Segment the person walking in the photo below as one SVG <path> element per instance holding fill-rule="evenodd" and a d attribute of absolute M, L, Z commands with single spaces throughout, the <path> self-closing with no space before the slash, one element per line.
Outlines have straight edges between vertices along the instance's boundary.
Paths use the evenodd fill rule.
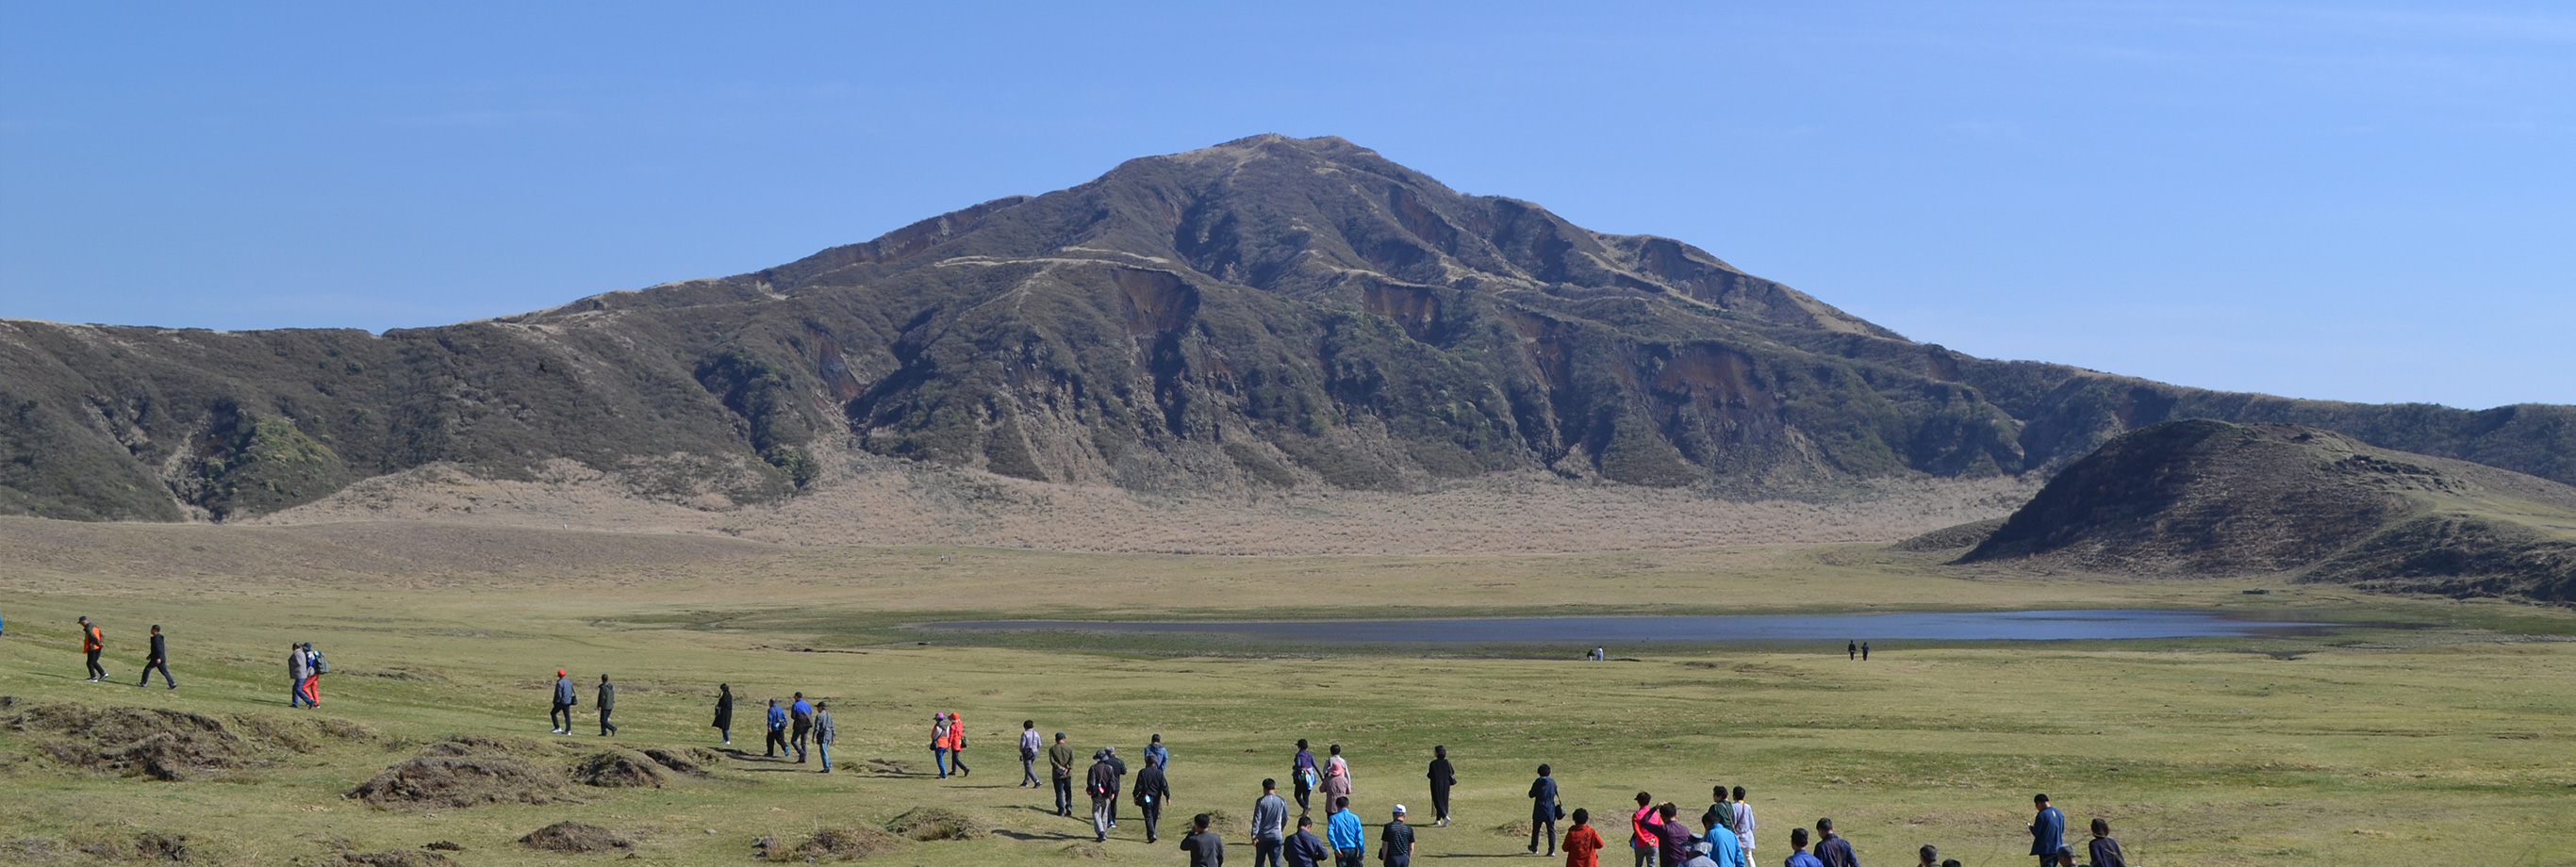
<path fill-rule="evenodd" d="M 949 724 L 949 759 L 951 772 L 960 777 L 971 775 L 971 770 L 963 760 L 963 752 L 967 745 L 967 733 L 962 721 L 962 715 L 951 710 L 948 714 Z"/>
<path fill-rule="evenodd" d="M 934 764 L 939 778 L 944 779 L 949 776 L 948 761 L 951 727 L 946 714 L 942 712 L 935 712 L 930 747 L 934 757 Z"/>
<path fill-rule="evenodd" d="M 2118 841 L 2111 837 L 2110 828 L 2106 819 L 2096 817 L 2090 821 L 2091 840 L 2088 847 L 2091 867 L 2129 867 Z"/>
<path fill-rule="evenodd" d="M 301 646 L 307 662 L 307 671 L 303 687 L 308 707 L 319 708 L 319 684 L 323 675 L 329 673 L 329 666 L 324 656 L 314 649 L 310 642 L 306 642 Z"/>
<path fill-rule="evenodd" d="M 722 745 L 730 745 L 730 730 L 732 723 L 734 699 L 728 684 L 720 684 L 720 693 L 716 703 L 713 720 L 711 725 L 719 730 Z"/>
<path fill-rule="evenodd" d="M 1168 768 L 1169 752 L 1158 732 L 1150 736 L 1149 744 L 1144 748 L 1145 761 L 1150 765 Z"/>
<path fill-rule="evenodd" d="M 1224 849 L 1221 837 L 1211 829 L 1212 817 L 1209 813 L 1200 813 L 1192 818 L 1193 831 L 1181 842 L 1180 847 L 1188 856 L 1188 867 L 1222 867 L 1224 860 Z M 1148 762 L 1147 771 L 1158 772 L 1162 766 Z M 1140 787 L 1142 784 L 1142 772 L 1140 772 Z"/>
<path fill-rule="evenodd" d="M 1747 861 L 1754 860 L 1756 850 L 1755 835 L 1756 822 L 1753 810 L 1747 797 L 1747 790 L 1742 786 L 1737 786 L 1732 789 L 1732 800 L 1734 815 L 1733 825 Z"/>
<path fill-rule="evenodd" d="M 1830 818 L 1820 818 L 1816 824 L 1817 840 L 1813 854 L 1828 867 L 1860 867 L 1856 855 L 1848 841 L 1838 836 L 1834 830 L 1834 824 Z"/>
<path fill-rule="evenodd" d="M 1170 788 L 1162 767 L 1149 762 L 1138 773 L 1138 778 L 1131 794 L 1143 817 L 1147 843 L 1154 843 L 1158 838 L 1159 819 L 1170 796 Z"/>
<path fill-rule="evenodd" d="M 1784 867 L 1824 867 L 1823 863 L 1807 851 L 1808 839 L 1808 831 L 1803 827 L 1791 829 L 1790 836 L 1793 852 L 1783 863 Z"/>
<path fill-rule="evenodd" d="M 1328 799 L 1327 839 L 1334 851 L 1336 867 L 1361 867 L 1364 829 L 1361 822 L 1350 808 L 1348 796 Z"/>
<path fill-rule="evenodd" d="M 1566 867 L 1599 867 L 1598 852 L 1605 847 L 1605 843 L 1597 831 L 1589 825 L 1590 813 L 1585 809 L 1578 808 L 1571 813 L 1572 826 L 1564 835 L 1562 849 L 1566 855 Z"/>
<path fill-rule="evenodd" d="M 2038 811 L 2028 828 L 2034 839 L 2029 854 L 2039 856 L 2039 867 L 2072 867 L 2060 864 L 2058 852 L 2063 848 L 2064 818 L 2062 813 L 2052 806 L 2047 795 L 2043 793 L 2034 796 L 2033 803 Z"/>
<path fill-rule="evenodd" d="M 1282 848 L 1285 858 L 1285 867 L 1322 867 L 1324 861 L 1332 856 L 1332 852 L 1323 839 L 1313 834 L 1311 817 L 1302 815 L 1296 820 L 1297 831 L 1286 839 Z"/>
<path fill-rule="evenodd" d="M 1548 856 L 1553 857 L 1557 850 L 1557 823 L 1563 811 L 1560 802 L 1560 790 L 1549 765 L 1543 763 L 1536 768 L 1537 776 L 1529 788 L 1527 796 L 1533 800 L 1533 811 L 1531 815 L 1532 833 L 1528 847 L 1529 852 L 1537 854 L 1540 841 L 1544 839 L 1548 844 Z"/>
<path fill-rule="evenodd" d="M 821 773 L 831 773 L 830 747 L 836 741 L 837 733 L 836 725 L 828 709 L 828 702 L 815 702 L 814 735 L 817 751 L 821 760 Z"/>
<path fill-rule="evenodd" d="M 558 669 L 558 678 L 553 687 L 549 718 L 551 734 L 569 735 L 571 722 L 571 712 L 577 701 L 577 690 L 568 677 L 568 669 Z"/>
<path fill-rule="evenodd" d="M 1428 766 L 1427 777 L 1429 781 L 1430 797 L 1435 813 L 1435 826 L 1446 827 L 1450 824 L 1450 791 L 1457 783 L 1453 766 L 1448 757 L 1445 746 L 1435 745 L 1435 757 Z"/>
<path fill-rule="evenodd" d="M 100 661 L 103 650 L 103 631 L 86 616 L 81 616 L 77 619 L 82 635 L 87 675 L 86 682 L 96 683 L 105 681 L 106 673 Z"/>
<path fill-rule="evenodd" d="M 290 643 L 290 653 L 288 665 L 290 680 L 290 709 L 302 706 L 304 696 L 303 683 L 309 671 L 309 664 L 299 644 Z"/>
<path fill-rule="evenodd" d="M 1117 777 L 1115 769 L 1107 760 L 1108 754 L 1105 750 L 1096 753 L 1092 764 L 1086 773 L 1086 791 L 1091 798 L 1092 819 L 1095 830 L 1095 842 L 1105 842 L 1106 834 L 1110 827 L 1110 813 L 1116 797 Z"/>
<path fill-rule="evenodd" d="M 156 624 L 150 627 L 149 652 L 137 687 L 142 687 L 148 685 L 150 675 L 157 669 L 164 677 L 168 689 L 175 690 L 176 686 L 167 666 L 166 657 L 166 642 L 160 625 Z"/>
<path fill-rule="evenodd" d="M 1353 794 L 1353 789 L 1350 769 L 1346 759 L 1342 755 L 1342 748 L 1338 743 L 1329 746 L 1329 755 L 1324 764 L 1322 771 L 1323 775 L 1322 790 L 1329 799 L 1339 799 Z"/>
<path fill-rule="evenodd" d="M 1655 821 L 1656 812 L 1649 792 L 1639 791 L 1634 798 L 1638 806 L 1631 816 L 1631 844 L 1635 861 L 1634 867 L 1653 867 L 1658 851 L 1660 836 L 1658 829 L 1661 823 Z"/>
<path fill-rule="evenodd" d="M 1015 787 L 1038 788 L 1044 785 L 1034 773 L 1034 764 L 1042 751 L 1042 743 L 1033 720 L 1024 720 L 1023 727 L 1019 740 L 1019 751 L 1024 770 L 1024 779 Z"/>
<path fill-rule="evenodd" d="M 1860 647 L 1860 657 L 1861 661 L 1868 661 L 1870 657 L 1870 646 L 1868 642 L 1863 642 Z"/>
<path fill-rule="evenodd" d="M 1255 855 L 1255 867 L 1279 867 L 1287 834 L 1286 827 L 1288 812 L 1287 801 L 1276 793 L 1276 779 L 1266 778 L 1262 781 L 1263 793 L 1253 805 L 1251 815 L 1251 834 Z"/>
<path fill-rule="evenodd" d="M 1713 827 L 1698 844 L 1700 852 L 1704 853 L 1715 867 L 1751 867 L 1749 856 L 1742 849 L 1736 835 L 1732 831 Z"/>
<path fill-rule="evenodd" d="M 1061 817 L 1069 817 L 1072 804 L 1072 775 L 1076 752 L 1066 741 L 1067 737 L 1063 731 L 1054 734 L 1054 743 L 1048 753 L 1055 796 L 1057 814 Z"/>
<path fill-rule="evenodd" d="M 792 726 L 790 742 L 795 758 L 794 763 L 802 764 L 807 762 L 809 755 L 809 742 L 813 720 L 813 706 L 799 690 L 793 693 L 792 702 L 788 709 Z"/>
<path fill-rule="evenodd" d="M 1125 762 L 1116 755 L 1114 746 L 1106 746 L 1101 750 L 1115 772 L 1111 792 L 1112 797 L 1109 805 L 1109 826 L 1114 829 L 1118 824 L 1118 804 L 1116 796 L 1124 788 L 1124 780 L 1129 770 Z"/>
<path fill-rule="evenodd" d="M 1390 821 L 1381 829 L 1379 858 L 1384 867 L 1408 867 L 1412 855 L 1415 839 L 1413 830 L 1406 822 L 1407 809 L 1403 804 L 1393 805 Z"/>
<path fill-rule="evenodd" d="M 1299 805 L 1301 815 L 1310 814 L 1310 794 L 1319 784 L 1316 761 L 1309 748 L 1309 741 L 1301 738 L 1296 743 L 1297 751 L 1292 761 L 1292 782 L 1295 798 Z M 1329 815 L 1331 802 L 1328 797 L 1327 803 Z"/>
<path fill-rule="evenodd" d="M 1859 648 L 1856 641 L 1847 642 L 1847 655 L 1850 659 L 1857 660 Z"/>
<path fill-rule="evenodd" d="M 602 673 L 596 692 L 595 707 L 599 716 L 600 736 L 612 736 L 618 729 L 611 719 L 615 706 L 615 687 L 608 674 Z"/>
<path fill-rule="evenodd" d="M 790 753 L 790 748 L 787 739 L 788 713 L 775 698 L 767 699 L 764 724 L 766 733 L 764 748 L 764 758 L 778 758 Z"/>

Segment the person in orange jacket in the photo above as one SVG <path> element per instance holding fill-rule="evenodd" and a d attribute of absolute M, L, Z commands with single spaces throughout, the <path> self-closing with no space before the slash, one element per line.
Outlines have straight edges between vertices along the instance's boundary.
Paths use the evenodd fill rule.
<path fill-rule="evenodd" d="M 103 646 L 103 632 L 85 616 L 80 616 L 77 621 L 81 627 L 88 674 L 87 682 L 105 682 L 106 674 L 100 662 Z"/>
<path fill-rule="evenodd" d="M 1573 825 L 1566 833 L 1561 847 L 1565 854 L 1567 867 L 1600 867 L 1597 854 L 1604 846 L 1604 842 L 1596 830 L 1589 826 L 1589 810 L 1578 808 L 1571 815 Z"/>
<path fill-rule="evenodd" d="M 950 771 L 961 777 L 971 774 L 971 770 L 963 760 L 963 752 L 966 747 L 966 734 L 961 715 L 953 711 L 948 713 L 949 729 L 948 739 Z"/>

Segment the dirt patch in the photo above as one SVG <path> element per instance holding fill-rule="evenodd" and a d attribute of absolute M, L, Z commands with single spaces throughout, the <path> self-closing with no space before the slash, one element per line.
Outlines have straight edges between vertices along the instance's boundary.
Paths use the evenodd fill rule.
<path fill-rule="evenodd" d="M 970 840 L 985 837 L 990 833 L 990 826 L 971 815 L 958 810 L 942 807 L 916 807 L 888 821 L 885 830 L 902 837 L 919 841 L 950 840 Z"/>
<path fill-rule="evenodd" d="M 283 721 L 253 716 L 227 718 L 178 710 L 126 707 L 92 708 L 75 702 L 26 706 L 15 698 L 0 697 L 0 708 L 15 711 L 0 719 L 0 729 L 39 735 L 34 754 L 58 767 L 174 781 L 202 777 L 209 772 L 238 769 L 263 764 L 276 754 L 312 752 L 326 738 L 373 737 L 371 732 L 344 722 Z"/>
<path fill-rule="evenodd" d="M 865 827 L 836 827 L 817 830 L 808 840 L 790 849 L 780 848 L 774 845 L 761 850 L 768 861 L 787 861 L 858 860 L 892 851 L 904 845 L 904 840 L 887 831 Z M 765 838 L 774 843 L 775 838 Z"/>
<path fill-rule="evenodd" d="M 1114 857 L 1107 847 L 1094 842 L 1080 842 L 1065 846 L 1058 851 L 1062 857 L 1090 860 L 1104 860 Z"/>
<path fill-rule="evenodd" d="M 566 821 L 547 826 L 520 838 L 521 843 L 540 850 L 579 854 L 631 849 L 634 843 L 609 830 L 595 825 Z"/>
<path fill-rule="evenodd" d="M 881 758 L 871 758 L 866 761 L 866 769 L 872 773 L 895 775 L 910 775 L 916 773 L 915 767 L 911 762 Z"/>
<path fill-rule="evenodd" d="M 634 752 L 622 750 L 612 750 L 589 755 L 575 765 L 571 775 L 573 780 L 587 786 L 615 788 L 636 787 L 660 787 L 664 782 L 655 760 Z"/>
<path fill-rule="evenodd" d="M 659 748 L 648 748 L 641 751 L 643 755 L 655 763 L 674 772 L 702 776 L 708 773 L 696 756 L 676 751 Z"/>
<path fill-rule="evenodd" d="M 1517 819 L 1511 822 L 1491 828 L 1492 833 L 1502 836 L 1524 840 L 1530 839 L 1533 831 L 1533 825 L 1529 819 Z"/>
<path fill-rule="evenodd" d="M 544 804 L 570 800 L 562 776 L 522 757 L 538 750 L 491 738 L 459 737 L 428 746 L 413 758 L 393 765 L 345 795 L 383 809 L 459 808 L 496 803 Z"/>
<path fill-rule="evenodd" d="M 459 863 L 438 852 L 419 850 L 390 850 L 371 853 L 345 852 L 341 856 L 345 863 L 375 867 L 450 867 Z"/>

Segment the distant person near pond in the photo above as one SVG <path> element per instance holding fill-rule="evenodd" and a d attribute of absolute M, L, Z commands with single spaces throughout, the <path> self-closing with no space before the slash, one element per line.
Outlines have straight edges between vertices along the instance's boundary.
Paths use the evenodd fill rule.
<path fill-rule="evenodd" d="M 1870 656 L 1870 645 L 1866 642 L 1862 642 L 1860 649 L 1860 654 L 1861 661 L 1867 661 Z"/>
<path fill-rule="evenodd" d="M 1450 810 L 1450 792 L 1457 782 L 1453 765 L 1450 761 L 1445 746 L 1436 745 L 1434 757 L 1427 769 L 1431 801 L 1434 807 L 1436 826 L 1445 827 L 1449 824 Z"/>
<path fill-rule="evenodd" d="M 1857 660 L 1859 655 L 1859 644 L 1855 641 L 1847 642 L 1847 654 L 1852 660 Z"/>

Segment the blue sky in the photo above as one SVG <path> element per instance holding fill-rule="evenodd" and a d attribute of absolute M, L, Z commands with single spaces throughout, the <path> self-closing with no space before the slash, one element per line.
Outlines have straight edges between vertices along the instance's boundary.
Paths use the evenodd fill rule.
<path fill-rule="evenodd" d="M 980 200 L 1073 186 L 1124 160 L 1265 132 L 1345 136 L 1468 192 L 1529 198 L 1595 230 L 1672 235 L 1916 338 L 1980 355 L 2051 360 L 2194 385 L 2321 398 L 2479 405 L 2576 399 L 2576 11 L 2550 5 L 2166 3 L 1307 3 L 1287 4 L 544 4 L 314 4 L 241 13 L 172 3 L 0 5 L 0 316 L 221 328 L 427 325 L 533 309 L 608 290 L 759 269 Z"/>

